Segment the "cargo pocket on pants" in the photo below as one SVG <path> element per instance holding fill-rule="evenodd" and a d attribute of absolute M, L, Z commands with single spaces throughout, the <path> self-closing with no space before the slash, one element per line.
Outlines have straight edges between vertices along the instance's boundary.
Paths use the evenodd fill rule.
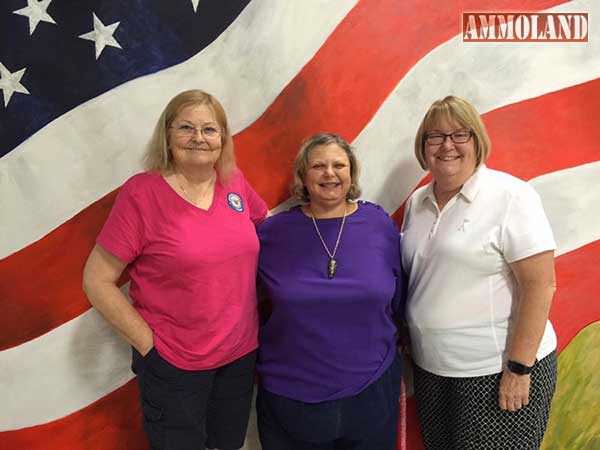
<path fill-rule="evenodd" d="M 138 375 L 139 381 L 141 405 L 143 420 L 143 426 L 149 441 L 151 450 L 160 450 L 164 448 L 165 439 L 164 438 L 164 407 L 162 404 L 160 390 L 153 386 L 151 380 L 148 380 L 148 374 Z"/>

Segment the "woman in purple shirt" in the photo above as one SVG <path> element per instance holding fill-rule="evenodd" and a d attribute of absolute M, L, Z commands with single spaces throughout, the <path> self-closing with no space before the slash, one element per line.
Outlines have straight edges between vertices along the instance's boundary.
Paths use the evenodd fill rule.
<path fill-rule="evenodd" d="M 391 450 L 395 448 L 401 364 L 397 356 L 395 316 L 403 307 L 400 264 L 400 238 L 394 223 L 382 208 L 369 202 L 355 201 L 359 194 L 357 160 L 348 143 L 335 134 L 318 134 L 304 142 L 295 161 L 292 194 L 304 204 L 267 219 L 258 229 L 261 246 L 259 262 L 259 287 L 272 306 L 270 315 L 261 329 L 258 369 L 261 379 L 257 403 L 260 439 L 264 450 L 342 449 L 347 450 Z"/>

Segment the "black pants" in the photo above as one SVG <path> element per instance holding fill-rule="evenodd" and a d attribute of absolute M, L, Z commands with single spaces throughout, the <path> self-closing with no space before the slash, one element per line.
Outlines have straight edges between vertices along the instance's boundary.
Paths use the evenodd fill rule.
<path fill-rule="evenodd" d="M 180 369 L 170 364 L 153 348 L 144 358 L 134 349 L 132 369 L 138 376 L 144 426 L 152 450 L 199 450 L 205 447 L 226 450 L 237 450 L 243 446 L 248 423 L 254 383 L 254 370 L 256 358 L 256 350 L 237 360 L 217 369 L 202 371 L 189 371 Z"/>
<path fill-rule="evenodd" d="M 515 412 L 502 410 L 498 405 L 498 391 L 501 373 L 487 376 L 460 378 L 438 376 L 414 365 L 414 383 L 417 409 L 426 450 L 537 450 L 543 438 L 547 423 L 556 381 L 556 353 L 552 353 L 536 363 L 531 374 L 530 400 L 528 405 Z"/>
<path fill-rule="evenodd" d="M 394 450 L 396 446 L 397 425 L 399 409 L 399 399 L 401 376 L 401 359 L 398 356 L 382 376 L 357 395 L 337 400 L 318 403 L 306 403 L 274 394 L 259 387 L 257 399 L 257 410 L 259 435 L 263 450 Z"/>

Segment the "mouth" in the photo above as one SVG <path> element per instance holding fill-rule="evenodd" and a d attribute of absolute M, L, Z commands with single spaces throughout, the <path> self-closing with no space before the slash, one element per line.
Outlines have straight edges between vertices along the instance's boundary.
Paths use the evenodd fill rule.
<path fill-rule="evenodd" d="M 198 147 L 185 147 L 185 150 L 188 151 L 198 151 L 213 152 L 214 150 L 210 148 Z"/>
<path fill-rule="evenodd" d="M 443 156 L 438 156 L 437 159 L 441 161 L 452 161 L 457 160 L 461 158 L 459 155 L 441 155 Z"/>
<path fill-rule="evenodd" d="M 319 185 L 320 187 L 328 189 L 335 188 L 341 185 L 341 183 L 339 182 L 326 182 L 324 183 L 319 183 Z"/>

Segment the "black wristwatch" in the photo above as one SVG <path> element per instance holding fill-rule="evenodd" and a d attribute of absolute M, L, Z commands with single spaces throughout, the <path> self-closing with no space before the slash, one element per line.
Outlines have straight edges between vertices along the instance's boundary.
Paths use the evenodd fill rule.
<path fill-rule="evenodd" d="M 527 366 L 521 363 L 512 360 L 508 360 L 506 364 L 507 369 L 511 372 L 519 375 L 523 375 L 530 374 L 535 364 L 531 366 Z"/>

